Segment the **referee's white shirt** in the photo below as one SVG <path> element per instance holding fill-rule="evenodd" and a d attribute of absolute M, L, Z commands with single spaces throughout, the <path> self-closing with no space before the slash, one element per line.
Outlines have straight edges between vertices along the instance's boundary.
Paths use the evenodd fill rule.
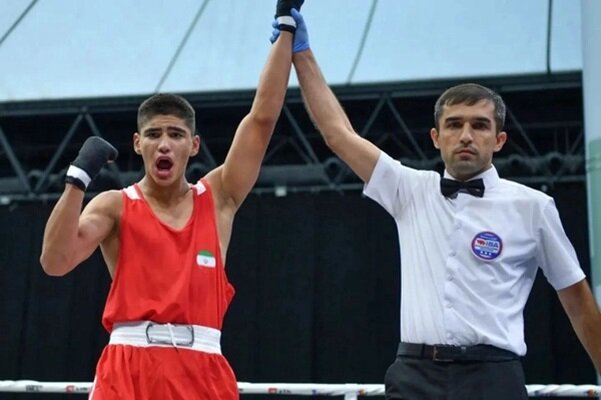
<path fill-rule="evenodd" d="M 477 177 L 484 179 L 485 191 L 483 198 L 460 192 L 455 198 L 445 198 L 440 191 L 440 175 L 433 171 L 416 170 L 405 166 L 382 152 L 371 177 L 364 189 L 364 194 L 382 205 L 395 219 L 400 243 L 401 267 L 401 341 L 415 343 L 462 345 L 489 344 L 523 355 L 527 352 L 524 337 L 523 311 L 539 266 L 553 287 L 558 290 L 579 282 L 585 277 L 572 246 L 565 234 L 553 199 L 545 194 L 520 184 L 500 178 L 494 166 Z"/>

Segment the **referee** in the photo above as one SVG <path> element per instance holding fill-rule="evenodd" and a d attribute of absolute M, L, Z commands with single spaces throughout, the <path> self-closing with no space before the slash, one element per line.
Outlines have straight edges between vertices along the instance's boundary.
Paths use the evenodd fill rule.
<path fill-rule="evenodd" d="M 565 234 L 553 199 L 540 191 L 500 178 L 492 162 L 493 154 L 502 148 L 508 137 L 504 131 L 505 105 L 500 96 L 488 88 L 475 84 L 462 84 L 446 90 L 435 103 L 434 122 L 430 135 L 445 164 L 444 177 L 433 171 L 416 170 L 403 165 L 357 134 L 323 77 L 310 48 L 306 26 L 301 15 L 293 11 L 297 24 L 293 60 L 307 109 L 328 145 L 365 183 L 364 194 L 379 203 L 394 218 L 398 231 L 401 259 L 401 338 L 396 359 L 385 374 L 386 398 L 391 399 L 496 399 L 503 400 L 528 399 L 520 358 L 525 352 L 523 311 L 539 267 L 556 291 L 576 333 L 590 356 L 597 370 L 601 373 L 601 315 L 572 246 Z"/>

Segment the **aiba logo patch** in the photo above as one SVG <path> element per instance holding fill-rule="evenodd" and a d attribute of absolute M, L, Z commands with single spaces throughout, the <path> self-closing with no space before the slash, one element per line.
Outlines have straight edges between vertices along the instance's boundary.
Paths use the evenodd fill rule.
<path fill-rule="evenodd" d="M 484 231 L 476 234 L 471 244 L 472 253 L 478 258 L 485 261 L 489 261 L 495 259 L 501 254 L 503 246 L 502 240 L 496 233 Z"/>

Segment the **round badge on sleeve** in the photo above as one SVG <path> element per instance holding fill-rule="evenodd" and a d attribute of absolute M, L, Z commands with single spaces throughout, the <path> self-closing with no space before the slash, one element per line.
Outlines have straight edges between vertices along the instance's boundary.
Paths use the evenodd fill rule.
<path fill-rule="evenodd" d="M 476 234 L 472 241 L 471 245 L 472 253 L 478 258 L 485 261 L 489 261 L 495 259 L 501 254 L 503 246 L 502 240 L 496 233 L 486 231 Z"/>

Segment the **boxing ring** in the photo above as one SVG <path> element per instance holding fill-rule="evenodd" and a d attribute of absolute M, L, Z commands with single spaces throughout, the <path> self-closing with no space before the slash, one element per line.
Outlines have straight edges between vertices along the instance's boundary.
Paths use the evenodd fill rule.
<path fill-rule="evenodd" d="M 350 383 L 342 384 L 289 383 L 256 383 L 238 382 L 238 387 L 241 394 L 268 395 L 338 396 L 348 400 L 355 400 L 359 397 L 384 396 L 384 384 L 354 384 Z M 31 380 L 20 380 L 16 381 L 6 380 L 0 382 L 0 392 L 23 393 L 48 393 L 87 394 L 91 390 L 92 382 L 42 382 Z M 591 385 L 575 385 L 565 384 L 559 385 L 551 384 L 545 385 L 537 384 L 526 385 L 529 397 L 572 397 L 601 398 L 601 386 Z"/>

